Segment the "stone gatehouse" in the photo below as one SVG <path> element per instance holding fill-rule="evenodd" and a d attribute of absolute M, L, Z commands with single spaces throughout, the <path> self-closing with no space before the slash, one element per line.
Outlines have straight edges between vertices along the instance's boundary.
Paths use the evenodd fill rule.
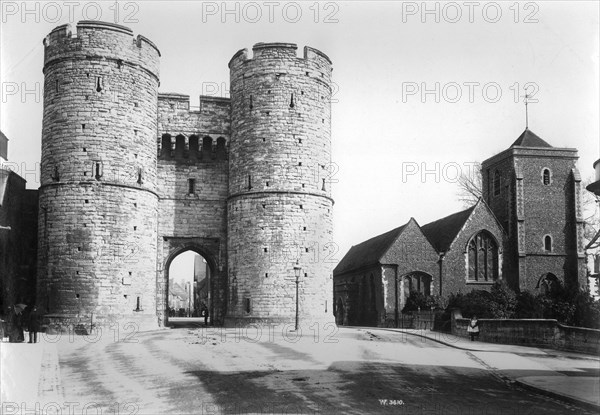
<path fill-rule="evenodd" d="M 302 324 L 332 321 L 332 264 L 312 260 L 332 243 L 332 197 L 327 177 L 331 154 L 331 60 L 323 53 L 307 46 L 299 57 L 295 43 L 258 43 L 250 55 L 246 49 L 236 52 L 229 63 L 231 78 L 231 98 L 200 97 L 200 108 L 191 108 L 189 95 L 160 92 L 160 51 L 153 42 L 123 26 L 95 21 L 81 21 L 73 32 L 68 24 L 55 28 L 44 40 L 44 112 L 42 138 L 37 304 L 47 313 L 97 321 L 130 320 L 149 327 L 165 324 L 168 293 L 169 265 L 178 254 L 190 250 L 203 255 L 210 269 L 209 308 L 214 324 L 290 323 L 298 312 Z"/>

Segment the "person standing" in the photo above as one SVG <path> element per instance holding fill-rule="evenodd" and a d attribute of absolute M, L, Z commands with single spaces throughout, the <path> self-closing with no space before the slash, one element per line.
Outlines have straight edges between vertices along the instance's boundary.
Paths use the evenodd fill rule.
<path fill-rule="evenodd" d="M 24 334 L 22 326 L 22 316 L 20 310 L 19 311 L 15 305 L 10 308 L 9 323 L 9 342 L 14 343 L 24 342 Z"/>
<path fill-rule="evenodd" d="M 201 312 L 204 319 L 205 326 L 207 326 L 208 320 L 208 316 L 209 312 L 208 308 L 205 303 L 202 303 L 201 308 Z"/>
<path fill-rule="evenodd" d="M 29 343 L 37 343 L 37 335 L 40 330 L 40 317 L 36 306 L 34 306 L 29 315 L 28 325 L 29 331 Z"/>
<path fill-rule="evenodd" d="M 476 336 L 477 338 L 479 335 L 479 330 L 478 321 L 476 316 L 473 316 L 469 323 L 467 330 L 467 331 L 470 335 L 471 341 L 474 341 Z"/>

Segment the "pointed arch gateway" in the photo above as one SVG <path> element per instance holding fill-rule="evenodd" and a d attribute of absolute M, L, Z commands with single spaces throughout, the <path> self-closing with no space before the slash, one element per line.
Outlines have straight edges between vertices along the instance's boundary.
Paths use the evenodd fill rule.
<path fill-rule="evenodd" d="M 212 326 L 215 307 L 212 291 L 214 278 L 216 274 L 217 264 L 212 254 L 201 246 L 194 243 L 190 243 L 171 248 L 163 264 L 164 280 L 163 310 L 165 325 L 194 326 L 203 326 L 205 321 L 202 311 L 206 311 L 208 315 L 207 324 Z M 179 261 L 184 257 L 185 261 Z"/>

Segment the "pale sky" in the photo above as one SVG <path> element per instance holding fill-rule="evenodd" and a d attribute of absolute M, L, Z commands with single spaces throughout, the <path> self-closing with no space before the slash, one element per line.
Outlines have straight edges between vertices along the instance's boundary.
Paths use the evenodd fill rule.
<path fill-rule="evenodd" d="M 174 258 L 170 265 L 169 272 L 169 278 L 179 283 L 182 279 L 186 282 L 193 284 L 194 278 L 194 263 L 195 257 L 199 255 L 192 251 L 187 251 Z"/>
<path fill-rule="evenodd" d="M 64 2 L 28 3 L 26 12 L 21 1 L 2 4 L 1 54 L 2 86 L 1 129 L 9 138 L 9 161 L 17 163 L 30 188 L 38 188 L 42 112 L 43 58 L 42 39 L 57 25 L 87 19 L 111 21 L 121 23 L 154 42 L 161 51 L 161 92 L 189 93 L 194 106 L 202 92 L 226 97 L 229 83 L 228 62 L 236 51 L 259 42 L 288 42 L 311 46 L 324 52 L 333 60 L 334 102 L 332 106 L 332 162 L 336 167 L 333 186 L 334 208 L 334 240 L 339 247 L 338 260 L 355 244 L 408 222 L 412 215 L 421 225 L 462 209 L 455 182 L 458 171 L 508 148 L 525 128 L 525 114 L 522 96 L 527 83 L 538 102 L 529 104 L 529 128 L 555 147 L 576 147 L 580 153 L 579 168 L 584 179 L 593 176 L 592 163 L 600 157 L 599 124 L 599 2 L 428 2 L 424 11 L 422 2 L 279 2 L 227 3 L 228 13 L 221 2 L 120 1 L 116 8 L 113 2 L 79 2 L 71 9 Z"/>

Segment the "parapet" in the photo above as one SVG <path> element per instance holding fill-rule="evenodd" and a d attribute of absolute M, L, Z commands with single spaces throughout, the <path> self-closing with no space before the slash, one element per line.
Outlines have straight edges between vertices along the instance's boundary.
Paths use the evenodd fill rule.
<path fill-rule="evenodd" d="M 190 96 L 186 94 L 172 93 L 159 93 L 158 98 L 159 102 L 168 105 L 171 110 L 185 111 L 188 110 L 191 112 L 204 112 L 211 110 L 224 110 L 228 112 L 232 101 L 227 97 L 223 97 L 200 95 L 199 100 L 199 106 L 196 111 L 192 110 L 190 104 Z M 162 107 L 166 108 L 164 104 Z"/>
<path fill-rule="evenodd" d="M 124 26 L 112 23 L 97 21 L 80 21 L 76 27 L 76 32 L 72 31 L 71 25 L 67 24 L 56 27 L 43 41 L 45 47 L 44 68 L 56 60 L 79 58 L 99 57 L 121 61 L 140 66 L 154 74 L 158 79 L 159 75 L 159 59 L 161 55 L 159 50 L 155 44 L 145 37 L 141 35 L 134 37 L 132 30 Z"/>
<path fill-rule="evenodd" d="M 190 110 L 190 96 L 185 94 L 173 93 L 158 93 L 159 108 L 161 103 L 167 103 L 170 107 L 170 109 L 177 110 Z"/>
<path fill-rule="evenodd" d="M 251 61 L 266 60 L 303 60 L 318 67 L 331 69 L 332 62 L 326 54 L 313 47 L 305 46 L 303 50 L 303 57 L 297 57 L 297 45 L 293 43 L 274 43 L 257 43 L 252 47 L 253 54 L 252 58 L 248 57 L 248 49 L 241 49 L 232 57 L 228 65 L 230 69 L 234 70 Z"/>
<path fill-rule="evenodd" d="M 213 110 L 226 109 L 228 112 L 231 105 L 231 99 L 227 97 L 223 97 L 200 95 L 200 112 L 204 112 Z"/>

